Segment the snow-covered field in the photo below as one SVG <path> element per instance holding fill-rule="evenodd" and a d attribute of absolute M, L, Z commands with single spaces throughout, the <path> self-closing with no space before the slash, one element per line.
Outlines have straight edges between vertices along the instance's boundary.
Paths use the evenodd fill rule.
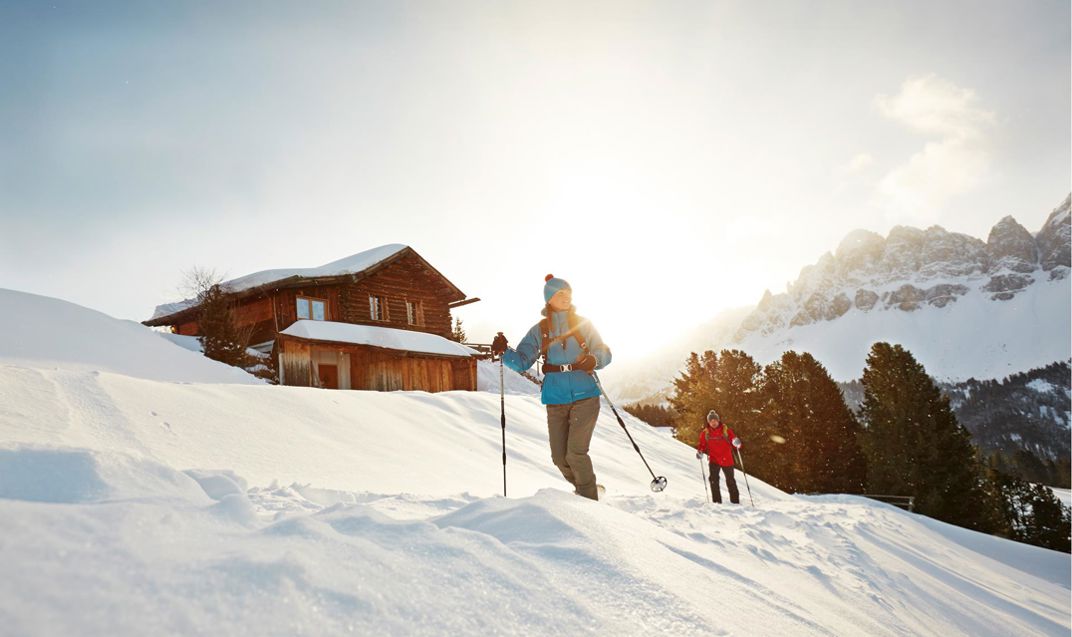
<path fill-rule="evenodd" d="M 625 415 L 627 424 L 654 470 L 669 479 L 669 489 L 658 495 L 647 490 L 650 477 L 606 406 L 591 449 L 597 472 L 609 494 L 598 504 L 572 495 L 550 462 L 543 409 L 528 382 L 507 371 L 508 498 L 503 498 L 498 368 L 482 365 L 479 391 L 436 394 L 335 391 L 264 385 L 143 329 L 58 300 L 0 289 L 0 463 L 0 635 L 636 634 L 707 635 L 1068 635 L 1070 631 L 1070 556 L 971 532 L 853 496 L 794 497 L 750 479 L 755 506 L 716 506 L 705 503 L 699 464 L 687 447 Z"/>

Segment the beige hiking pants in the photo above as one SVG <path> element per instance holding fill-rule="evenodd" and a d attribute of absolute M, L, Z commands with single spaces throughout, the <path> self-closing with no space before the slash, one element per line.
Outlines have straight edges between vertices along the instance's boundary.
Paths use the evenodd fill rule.
<path fill-rule="evenodd" d="M 550 446 L 553 463 L 558 467 L 565 479 L 575 486 L 580 495 L 594 500 L 598 499 L 594 469 L 588 453 L 600 407 L 599 397 L 592 397 L 568 404 L 558 405 L 547 405 L 548 430 Z"/>

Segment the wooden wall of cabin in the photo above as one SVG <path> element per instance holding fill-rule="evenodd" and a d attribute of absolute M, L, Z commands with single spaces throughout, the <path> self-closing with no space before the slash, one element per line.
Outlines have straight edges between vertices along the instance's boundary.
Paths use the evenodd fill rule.
<path fill-rule="evenodd" d="M 476 360 L 401 355 L 373 348 L 350 348 L 350 382 L 353 389 L 384 391 L 423 391 L 434 392 L 476 389 Z"/>
<path fill-rule="evenodd" d="M 294 386 L 315 386 L 313 359 L 339 365 L 339 386 L 360 390 L 389 391 L 424 391 L 433 392 L 476 389 L 477 361 L 473 358 L 434 357 L 400 353 L 382 349 L 355 345 L 309 343 L 298 339 L 281 337 L 276 351 L 280 354 L 282 384 Z M 349 370 L 340 369 L 348 359 Z"/>
<path fill-rule="evenodd" d="M 283 384 L 290 386 L 312 386 L 312 378 L 311 345 L 300 341 L 288 339 L 283 346 L 277 348 L 280 358 L 280 376 Z"/>
<path fill-rule="evenodd" d="M 190 321 L 173 326 L 174 329 L 174 333 L 187 336 L 199 336 L 200 334 L 197 321 Z"/>
<path fill-rule="evenodd" d="M 468 358 L 466 359 L 452 359 L 453 389 L 456 390 L 475 391 L 477 388 L 477 358 Z"/>
<path fill-rule="evenodd" d="M 285 289 L 275 292 L 272 298 L 274 304 L 277 327 L 277 331 L 282 331 L 298 320 L 297 313 L 297 298 L 302 297 L 326 301 L 325 320 L 330 321 L 346 322 L 342 316 L 339 300 L 340 296 L 340 286 L 334 285 L 332 286 L 311 286 Z"/>
<path fill-rule="evenodd" d="M 422 286 L 442 285 L 438 279 L 431 281 L 422 281 L 417 277 L 411 278 L 394 270 L 394 264 L 385 271 L 353 283 L 331 286 L 313 286 L 280 290 L 273 295 L 278 331 L 283 331 L 297 320 L 297 297 L 327 300 L 325 320 L 357 324 L 378 326 L 426 332 L 448 337 L 452 334 L 452 319 L 448 305 L 451 301 L 448 290 Z M 375 295 L 387 300 L 386 320 L 371 320 L 369 295 Z M 407 322 L 406 300 L 420 302 L 423 324 L 411 325 Z M 264 339 L 250 342 L 260 342 L 270 339 L 273 334 Z"/>
<path fill-rule="evenodd" d="M 266 342 L 274 339 L 276 334 L 273 304 L 271 298 L 255 298 L 241 301 L 235 306 L 233 313 L 235 324 L 240 331 L 249 330 L 249 335 L 248 345 L 254 345 Z"/>
<path fill-rule="evenodd" d="M 428 269 L 415 256 L 407 256 L 354 283 L 341 286 L 339 292 L 340 309 L 343 322 L 372 325 L 426 332 L 449 338 L 452 333 L 452 318 L 448 304 L 459 299 L 438 275 Z M 369 295 L 375 295 L 386 299 L 387 305 L 386 320 L 373 321 L 370 314 Z M 420 302 L 423 323 L 414 326 L 407 323 L 406 300 Z"/>

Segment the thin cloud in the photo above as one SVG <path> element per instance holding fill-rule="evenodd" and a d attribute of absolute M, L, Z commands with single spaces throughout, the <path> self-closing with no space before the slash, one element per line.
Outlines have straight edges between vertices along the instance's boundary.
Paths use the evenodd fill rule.
<path fill-rule="evenodd" d="M 991 155 L 987 136 L 995 122 L 995 115 L 981 106 L 974 90 L 960 87 L 934 74 L 906 79 L 899 93 L 893 96 L 880 95 L 875 98 L 875 106 L 882 115 L 908 129 L 934 138 L 904 163 L 894 168 L 878 181 L 878 191 L 895 213 L 915 217 L 931 213 L 952 197 L 972 190 L 981 184 L 990 164 Z"/>

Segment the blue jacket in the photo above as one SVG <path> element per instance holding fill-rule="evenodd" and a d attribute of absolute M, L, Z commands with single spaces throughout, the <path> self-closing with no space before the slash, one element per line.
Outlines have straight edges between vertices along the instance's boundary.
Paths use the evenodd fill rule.
<path fill-rule="evenodd" d="M 541 400 L 544 405 L 567 404 L 591 397 L 599 396 L 600 392 L 593 377 L 585 371 L 549 372 L 543 380 Z M 529 330 L 516 349 L 508 349 L 503 356 L 504 365 L 518 372 L 526 371 L 540 358 L 541 336 L 539 322 Z M 582 323 L 578 331 L 585 341 L 591 354 L 597 359 L 596 369 L 601 369 L 609 365 L 613 356 L 592 324 L 581 318 Z M 555 365 L 573 364 L 584 354 L 576 339 L 571 337 L 560 343 L 552 345 L 548 352 L 548 363 Z M 569 331 L 567 312 L 553 312 L 549 336 L 553 338 Z"/>

